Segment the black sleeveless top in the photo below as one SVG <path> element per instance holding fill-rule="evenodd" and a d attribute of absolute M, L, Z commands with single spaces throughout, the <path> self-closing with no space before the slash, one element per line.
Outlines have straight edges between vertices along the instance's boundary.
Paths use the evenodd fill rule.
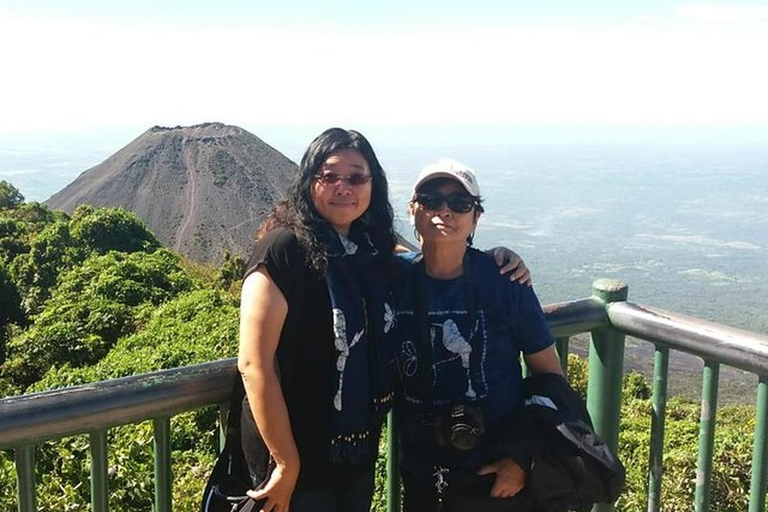
<path fill-rule="evenodd" d="M 334 371 L 336 360 L 330 299 L 324 276 L 309 268 L 304 252 L 292 231 L 282 228 L 277 228 L 265 235 L 255 246 L 244 276 L 247 277 L 261 265 L 265 267 L 288 303 L 288 313 L 283 326 L 277 351 L 278 366 L 293 433 L 301 461 L 301 468 L 296 490 L 342 488 L 374 467 L 375 458 L 358 465 L 332 464 L 329 457 L 329 419 L 334 387 Z M 246 398 L 243 404 L 242 425 L 243 449 L 256 485 L 262 480 L 266 472 L 268 452 L 259 434 Z"/>

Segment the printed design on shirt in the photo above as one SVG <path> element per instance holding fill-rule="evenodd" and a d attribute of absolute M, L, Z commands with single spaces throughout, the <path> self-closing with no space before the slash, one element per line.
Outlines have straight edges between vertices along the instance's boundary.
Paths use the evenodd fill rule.
<path fill-rule="evenodd" d="M 348 342 L 346 323 L 346 318 L 343 311 L 338 308 L 332 308 L 333 320 L 333 329 L 335 341 L 335 347 L 339 353 L 336 364 L 336 368 L 339 373 L 338 389 L 334 397 L 333 403 L 336 410 L 342 411 L 342 400 L 344 372 L 351 349 L 361 340 L 364 330 L 361 330 L 352 337 L 352 341 Z"/>
<path fill-rule="evenodd" d="M 403 373 L 408 377 L 413 377 L 418 372 L 418 357 L 414 343 L 410 340 L 405 340 L 402 345 L 401 350 L 401 365 Z"/>
<path fill-rule="evenodd" d="M 474 400 L 485 398 L 488 393 L 488 384 L 485 371 L 488 342 L 485 316 L 483 311 L 477 312 L 474 326 L 470 329 L 468 312 L 464 310 L 430 312 L 430 338 L 432 350 L 433 388 L 435 392 L 434 403 L 442 403 L 461 399 Z M 419 358 L 416 346 L 417 341 L 405 338 L 399 346 L 399 362 L 402 374 L 406 379 L 405 394 L 407 400 L 420 404 L 418 385 L 414 379 L 417 375 L 419 367 Z M 398 321 L 405 330 L 408 324 L 412 325 L 412 332 L 418 331 L 412 311 L 398 311 Z"/>
<path fill-rule="evenodd" d="M 453 319 L 449 318 L 441 324 L 431 324 L 430 333 L 432 340 L 433 347 L 435 344 L 435 338 L 439 329 L 442 333 L 442 344 L 447 351 L 458 356 L 465 371 L 467 384 L 467 389 L 465 393 L 465 397 L 471 399 L 475 399 L 477 395 L 472 386 L 472 377 L 470 373 L 470 358 L 472 351 L 472 347 L 468 341 L 463 337 L 456 323 Z M 440 362 L 435 362 L 436 369 Z"/>
<path fill-rule="evenodd" d="M 384 305 L 384 330 L 385 335 L 387 333 L 394 327 L 396 318 L 395 313 L 391 306 L 385 302 Z"/>

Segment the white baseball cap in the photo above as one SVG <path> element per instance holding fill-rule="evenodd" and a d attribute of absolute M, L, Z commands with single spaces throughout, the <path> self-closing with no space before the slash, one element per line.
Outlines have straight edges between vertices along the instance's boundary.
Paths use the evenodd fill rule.
<path fill-rule="evenodd" d="M 451 159 L 443 158 L 437 162 L 426 166 L 420 173 L 413 188 L 412 196 L 414 196 L 421 185 L 430 180 L 442 177 L 452 179 L 460 183 L 471 196 L 480 197 L 480 190 L 474 170 L 461 163 Z"/>

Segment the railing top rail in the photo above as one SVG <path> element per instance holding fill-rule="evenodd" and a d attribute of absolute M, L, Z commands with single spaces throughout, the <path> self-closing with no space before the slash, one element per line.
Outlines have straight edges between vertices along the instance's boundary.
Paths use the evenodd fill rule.
<path fill-rule="evenodd" d="M 643 305 L 626 302 L 618 302 L 607 305 L 608 316 L 612 325 L 629 335 L 650 341 L 660 343 L 674 349 L 697 355 L 707 360 L 715 361 L 763 376 L 768 376 L 768 337 L 755 333 Z"/>
<path fill-rule="evenodd" d="M 133 423 L 156 417 L 169 417 L 180 412 L 207 405 L 227 401 L 236 375 L 236 360 L 231 358 L 203 364 L 99 382 L 9 398 L 0 400 L 0 448 L 13 447 L 35 441 L 58 438 L 127 423 Z"/>
<path fill-rule="evenodd" d="M 609 321 L 604 303 L 594 298 L 586 298 L 577 300 L 555 303 L 543 306 L 544 313 L 548 321 L 551 332 L 556 338 L 590 331 L 594 329 L 607 326 Z"/>

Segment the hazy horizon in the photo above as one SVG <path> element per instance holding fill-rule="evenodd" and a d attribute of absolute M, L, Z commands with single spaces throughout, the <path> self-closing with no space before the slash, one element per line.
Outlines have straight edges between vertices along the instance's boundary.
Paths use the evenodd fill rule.
<path fill-rule="evenodd" d="M 368 130 L 352 126 L 344 126 L 362 131 L 372 143 L 387 171 L 385 156 L 403 149 L 422 150 L 426 148 L 448 155 L 468 149 L 495 151 L 506 148 L 543 146 L 566 149 L 597 147 L 652 147 L 679 148 L 682 152 L 689 148 L 727 148 L 756 150 L 768 148 L 768 124 L 763 131 L 750 126 L 735 127 L 698 127 L 689 130 L 666 127 L 655 129 L 644 126 L 607 127 L 602 125 L 566 126 L 540 126 L 507 126 L 504 131 L 497 126 L 474 127 L 372 127 Z M 76 178 L 81 173 L 98 164 L 127 145 L 150 127 L 138 131 L 127 128 L 110 131 L 83 131 L 71 133 L 0 136 L 0 179 L 13 183 L 29 201 L 44 201 Z M 311 126 L 269 127 L 259 131 L 241 125 L 295 162 L 299 161 L 310 140 L 326 127 Z M 426 162 L 417 162 L 412 170 L 415 174 Z"/>

